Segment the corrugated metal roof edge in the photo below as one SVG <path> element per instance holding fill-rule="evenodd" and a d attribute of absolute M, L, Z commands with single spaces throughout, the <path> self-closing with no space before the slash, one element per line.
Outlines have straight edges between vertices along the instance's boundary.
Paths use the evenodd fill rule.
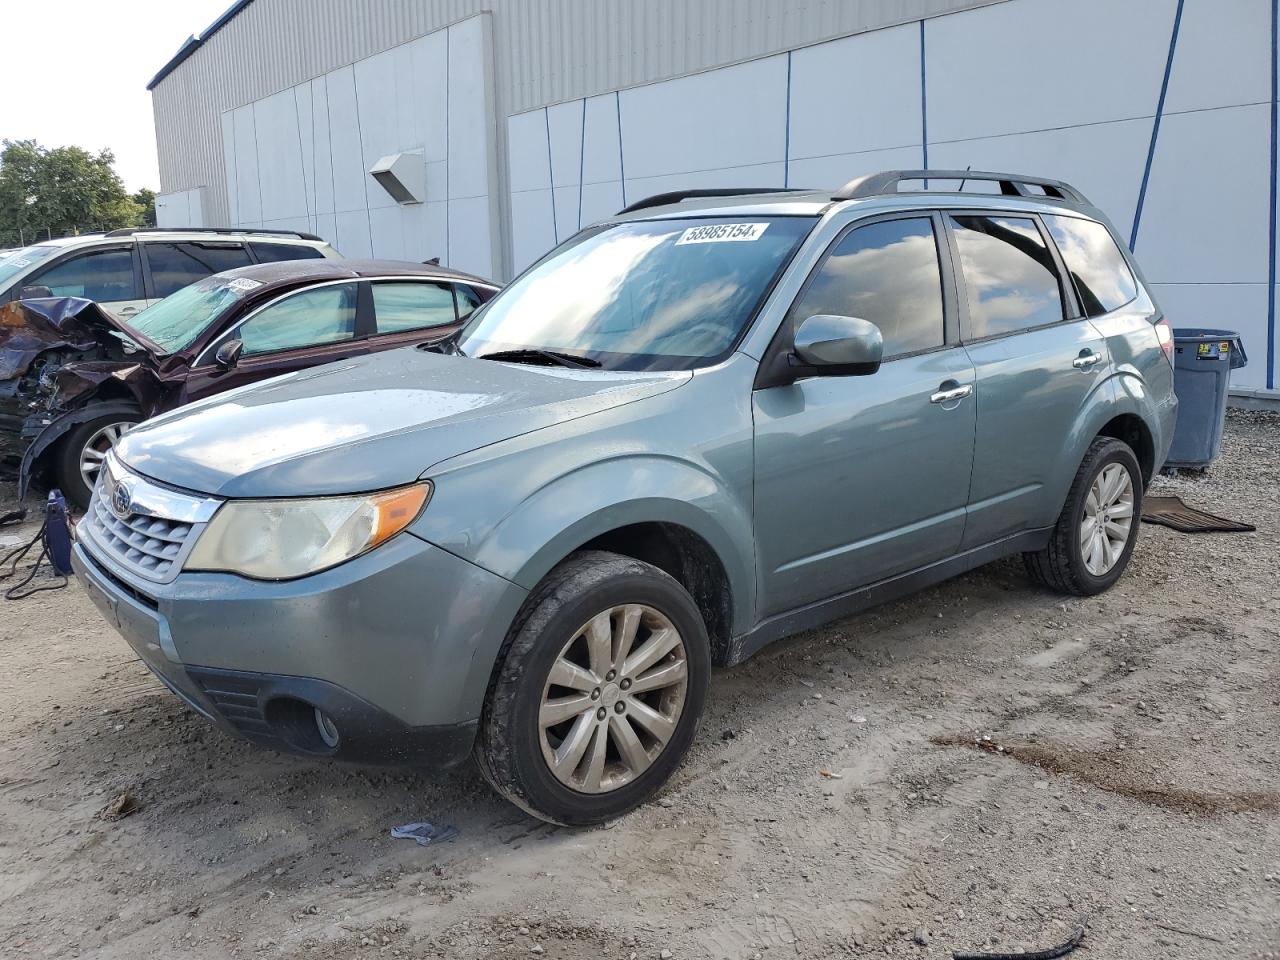
<path fill-rule="evenodd" d="M 198 35 L 192 35 L 184 42 L 177 52 L 156 74 L 145 87 L 149 92 L 153 89 L 206 42 L 210 38 L 248 6 L 254 0 L 235 0 L 235 2 L 211 24 Z"/>

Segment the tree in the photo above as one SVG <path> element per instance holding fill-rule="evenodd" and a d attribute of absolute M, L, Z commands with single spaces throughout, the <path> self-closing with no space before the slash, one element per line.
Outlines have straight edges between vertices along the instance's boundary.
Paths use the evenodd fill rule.
<path fill-rule="evenodd" d="M 156 227 L 156 192 L 148 188 L 142 188 L 132 196 L 133 201 L 141 207 L 142 211 L 137 226 Z"/>
<path fill-rule="evenodd" d="M 15 141 L 4 140 L 0 152 L 0 248 L 32 242 L 39 239 L 140 225 L 146 213 L 145 193 L 154 201 L 154 193 L 146 190 L 131 198 L 113 168 L 114 156 L 108 149 L 93 154 L 79 147 L 43 148 L 35 140 Z"/>

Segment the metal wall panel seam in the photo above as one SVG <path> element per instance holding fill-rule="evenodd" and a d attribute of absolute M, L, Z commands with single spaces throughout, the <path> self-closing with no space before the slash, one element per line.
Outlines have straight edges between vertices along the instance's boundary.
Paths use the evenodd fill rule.
<path fill-rule="evenodd" d="M 619 157 L 619 168 L 623 207 L 627 207 L 627 198 L 623 136 L 623 128 L 620 107 L 620 92 L 615 90 L 615 103 Z"/>
<path fill-rule="evenodd" d="M 554 168 L 552 153 L 551 135 L 549 123 L 549 108 L 543 107 L 547 146 L 547 156 L 553 227 L 553 236 L 555 243 L 559 244 L 558 225 L 555 191 Z"/>
<path fill-rule="evenodd" d="M 582 212 L 585 157 L 586 106 L 587 102 L 585 96 L 582 100 L 582 109 L 580 139 L 580 162 L 579 167 L 577 228 L 580 232 L 582 225 Z"/>
<path fill-rule="evenodd" d="M 790 135 L 792 88 L 792 51 L 787 51 L 786 83 L 785 125 L 784 136 L 784 189 L 789 188 Z"/>
<path fill-rule="evenodd" d="M 1269 390 L 1275 388 L 1276 297 L 1277 219 L 1277 171 L 1278 155 L 1278 120 L 1277 89 L 1280 84 L 1280 54 L 1277 19 L 1280 12 L 1280 1 L 1272 0 L 1271 9 L 1271 90 L 1270 119 L 1270 182 L 1268 311 L 1266 385 Z"/>
<path fill-rule="evenodd" d="M 929 165 L 928 156 L 927 109 L 927 77 L 926 54 L 925 20 L 919 20 L 920 45 L 920 85 L 922 148 L 922 168 L 927 170 Z M 923 182 L 923 186 L 927 191 L 929 184 L 927 177 Z"/>
<path fill-rule="evenodd" d="M 1131 252 L 1135 251 L 1139 228 L 1155 154 L 1161 121 L 1164 110 L 1169 82 L 1172 70 L 1185 0 L 1177 0 L 1167 57 L 1155 113 L 1149 145 L 1135 210 L 1129 245 Z"/>

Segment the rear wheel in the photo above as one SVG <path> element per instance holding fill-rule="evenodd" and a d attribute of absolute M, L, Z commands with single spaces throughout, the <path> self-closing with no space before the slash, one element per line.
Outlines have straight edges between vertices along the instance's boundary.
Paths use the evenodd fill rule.
<path fill-rule="evenodd" d="M 476 747 L 482 773 L 501 794 L 537 817 L 562 824 L 585 825 L 617 817 L 649 799 L 665 783 L 691 745 L 705 700 L 709 669 L 709 646 L 704 623 L 693 600 L 678 582 L 654 566 L 620 555 L 593 551 L 576 555 L 552 572 L 526 602 L 489 691 Z"/>
<path fill-rule="evenodd" d="M 1101 593 L 1117 581 L 1127 566 L 1137 539 L 1143 494 L 1143 479 L 1136 455 L 1125 442 L 1109 437 L 1098 437 L 1092 442 L 1076 475 L 1048 545 L 1040 551 L 1024 554 L 1027 569 L 1035 579 L 1061 592 L 1084 596 Z"/>
<path fill-rule="evenodd" d="M 118 412 L 94 418 L 75 427 L 62 441 L 56 462 L 56 476 L 58 485 L 69 503 L 82 510 L 86 509 L 106 455 L 126 432 L 142 420 L 141 414 Z"/>

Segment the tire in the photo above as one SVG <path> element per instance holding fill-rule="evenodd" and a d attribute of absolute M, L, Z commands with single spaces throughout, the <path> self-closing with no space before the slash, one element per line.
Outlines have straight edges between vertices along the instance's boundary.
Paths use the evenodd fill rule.
<path fill-rule="evenodd" d="M 482 774 L 499 793 L 534 816 L 553 823 L 577 827 L 614 819 L 649 800 L 671 776 L 693 741 L 704 706 L 710 668 L 709 644 L 705 624 L 693 599 L 676 580 L 652 565 L 613 553 L 588 551 L 575 554 L 550 573 L 528 598 L 510 630 L 488 689 L 476 745 L 476 758 Z M 611 651 L 607 660 L 594 661 L 590 640 L 592 624 L 600 625 L 608 642 L 594 649 Z M 667 627 L 674 629 L 678 646 L 645 665 L 645 660 L 672 641 Z M 545 727 L 542 722 L 563 709 L 574 717 Z M 631 655 L 616 656 L 631 623 Z M 625 692 L 656 681 L 669 685 L 638 692 Z M 558 680 L 568 675 L 573 687 L 552 683 L 553 666 Z M 665 741 L 649 733 L 650 725 L 665 732 Z M 581 760 L 573 760 L 575 744 L 582 746 Z M 579 663 L 584 673 L 564 673 Z M 563 754 L 558 774 L 552 761 Z M 605 759 L 593 764 L 599 747 Z"/>
<path fill-rule="evenodd" d="M 125 431 L 143 420 L 140 412 L 117 412 L 96 417 L 73 428 L 60 443 L 56 454 L 55 475 L 58 486 L 69 503 L 82 511 L 87 509 L 92 491 L 92 485 L 86 479 L 80 465 L 90 444 L 98 453 L 103 454 L 112 447 L 119 437 L 112 428 L 123 427 Z"/>
<path fill-rule="evenodd" d="M 1059 592 L 1080 596 L 1096 595 L 1110 588 L 1126 570 L 1138 536 L 1144 487 L 1141 470 L 1133 450 L 1123 441 L 1108 437 L 1098 437 L 1091 443 L 1077 472 L 1047 546 L 1040 551 L 1024 553 L 1025 566 L 1033 579 Z M 1126 506 L 1123 491 L 1117 503 L 1105 515 L 1112 519 L 1111 523 L 1094 523 L 1088 528 L 1102 533 L 1108 544 L 1094 552 L 1094 538 L 1088 536 L 1084 525 L 1098 494 L 1095 484 L 1104 471 L 1118 466 L 1127 477 L 1129 517 L 1121 516 Z M 1124 519 L 1128 520 L 1127 534 L 1120 548 L 1108 534 Z M 1119 476 L 1111 469 L 1108 478 Z"/>

